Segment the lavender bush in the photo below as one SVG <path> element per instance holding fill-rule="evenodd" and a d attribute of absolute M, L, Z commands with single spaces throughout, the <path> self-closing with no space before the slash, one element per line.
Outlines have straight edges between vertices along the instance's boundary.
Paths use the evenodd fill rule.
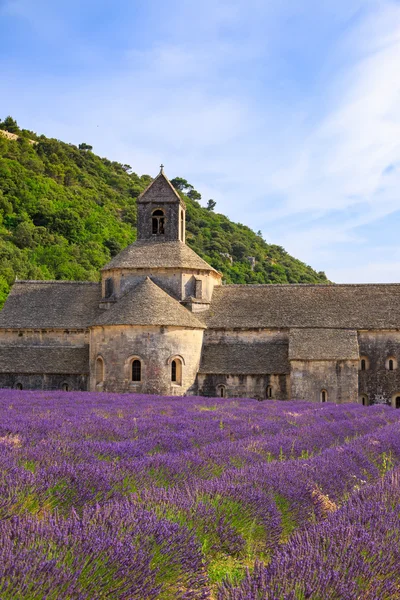
<path fill-rule="evenodd" d="M 193 599 L 248 600 L 253 599 L 400 598 L 399 557 L 396 553 L 400 535 L 399 518 L 400 412 L 385 406 L 323 405 L 301 402 L 176 398 L 124 395 L 0 390 L 0 599 L 47 599 Z"/>

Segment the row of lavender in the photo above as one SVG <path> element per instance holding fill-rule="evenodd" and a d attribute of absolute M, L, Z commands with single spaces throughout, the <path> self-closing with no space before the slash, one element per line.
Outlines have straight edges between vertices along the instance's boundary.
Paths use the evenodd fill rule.
<path fill-rule="evenodd" d="M 279 549 L 268 565 L 258 562 L 253 572 L 248 572 L 240 586 L 236 587 L 227 581 L 222 584 L 217 600 L 254 600 L 269 599 L 296 600 L 310 598 L 328 600 L 394 600 L 400 598 L 400 468 L 393 472 L 388 474 L 383 481 L 368 486 L 353 495 L 344 507 L 331 514 L 321 523 L 295 533 L 285 546 Z"/>
<path fill-rule="evenodd" d="M 0 393 L 0 538 L 0 598 L 102 598 L 210 598 L 210 590 L 228 574 L 232 583 L 240 580 L 257 559 L 273 565 L 282 550 L 294 542 L 294 533 L 321 521 L 347 503 L 358 489 L 377 482 L 400 461 L 400 412 L 386 407 L 322 406 L 305 403 L 206 400 L 202 398 L 180 399 L 82 394 L 54 394 L 4 391 Z M 241 590 L 225 583 L 220 598 L 252 598 L 254 583 L 248 575 Z M 259 565 L 255 572 L 262 597 L 302 598 L 302 595 L 264 595 L 266 577 Z"/>

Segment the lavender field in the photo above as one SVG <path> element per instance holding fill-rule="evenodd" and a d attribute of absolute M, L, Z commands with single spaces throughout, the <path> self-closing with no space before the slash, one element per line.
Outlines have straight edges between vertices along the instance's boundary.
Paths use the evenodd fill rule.
<path fill-rule="evenodd" d="M 292 402 L 190 398 L 162 398 L 126 395 L 0 390 L 0 600 L 120 599 L 155 600 L 191 599 L 240 600 L 383 600 L 400 598 L 400 411 L 384 406 L 335 405 Z"/>

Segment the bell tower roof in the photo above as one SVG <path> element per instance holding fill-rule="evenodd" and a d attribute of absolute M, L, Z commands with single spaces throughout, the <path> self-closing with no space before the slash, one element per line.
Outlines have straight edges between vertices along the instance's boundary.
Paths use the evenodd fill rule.
<path fill-rule="evenodd" d="M 137 201 L 138 216 L 137 227 L 137 236 L 138 240 L 146 240 L 156 242 L 161 242 L 178 241 L 185 242 L 185 221 L 186 205 L 165 174 L 163 165 L 161 165 L 159 174 L 139 197 Z"/>
<path fill-rule="evenodd" d="M 173 203 L 178 203 L 185 209 L 185 204 L 167 177 L 164 172 L 164 165 L 161 165 L 159 174 L 155 178 L 145 190 L 140 195 L 137 200 L 138 203 L 152 203 L 156 204 Z"/>

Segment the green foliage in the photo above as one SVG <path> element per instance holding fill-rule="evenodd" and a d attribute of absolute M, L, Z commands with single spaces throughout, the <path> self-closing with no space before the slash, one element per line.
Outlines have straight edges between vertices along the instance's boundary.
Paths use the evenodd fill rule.
<path fill-rule="evenodd" d="M 215 209 L 216 203 L 217 202 L 212 199 L 209 199 L 206 206 L 207 210 L 212 211 Z"/>
<path fill-rule="evenodd" d="M 152 182 L 149 175 L 138 176 L 130 166 L 96 156 L 87 143 L 76 146 L 20 129 L 13 117 L 8 117 L 0 123 L 0 129 L 11 131 L 22 137 L 15 141 L 0 136 L 0 308 L 4 302 L 15 279 L 46 279 L 99 280 L 99 270 L 113 256 L 136 239 L 137 208 L 135 199 Z M 202 197 L 186 180 L 178 177 L 171 181 L 178 192 L 187 194 L 184 198 L 187 205 L 187 242 L 195 251 L 223 274 L 225 283 L 314 283 L 327 281 L 324 272 L 317 273 L 306 265 L 290 256 L 281 247 L 267 244 L 247 226 L 234 223 L 224 216 L 201 206 L 198 201 Z M 247 259 L 248 255 L 256 257 L 256 265 L 253 271 Z M 232 265 L 228 257 L 223 255 L 232 255 Z M 30 139 L 38 142 L 32 146 Z"/>

